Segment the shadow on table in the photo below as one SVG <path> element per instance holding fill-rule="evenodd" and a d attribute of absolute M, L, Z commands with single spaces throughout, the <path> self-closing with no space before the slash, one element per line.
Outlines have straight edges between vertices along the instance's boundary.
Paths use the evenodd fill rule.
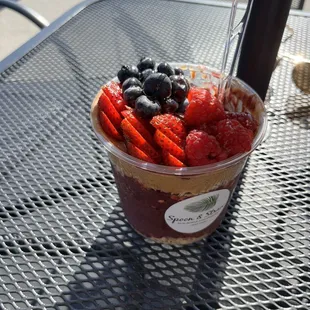
<path fill-rule="evenodd" d="M 268 309 L 289 309 L 301 307 L 301 309 L 307 309 L 303 306 L 309 303 L 309 299 L 305 297 L 309 289 L 310 281 L 310 270 L 309 243 L 305 233 L 309 230 L 310 207 L 309 206 L 310 194 L 309 187 L 310 171 L 309 166 L 303 164 L 307 161 L 307 157 L 302 158 L 299 154 L 299 160 L 291 162 L 289 168 L 283 165 L 281 158 L 271 157 L 266 162 L 267 172 L 274 177 L 277 188 L 275 192 L 278 197 L 275 205 L 276 211 L 272 213 L 272 217 L 273 227 L 271 232 L 275 241 L 272 245 L 267 243 L 257 246 L 257 250 L 266 253 L 258 255 L 263 259 L 260 268 L 264 269 L 270 279 L 267 284 L 272 287 L 277 287 L 277 294 L 280 298 L 272 298 L 271 293 L 269 300 Z M 310 107 L 300 107 L 294 108 L 293 106 L 300 97 L 300 95 L 290 97 L 287 108 L 292 110 L 285 114 L 290 120 L 303 129 L 309 130 L 308 124 L 303 121 L 310 117 Z M 295 150 L 298 155 L 303 147 L 306 151 L 306 146 L 299 147 Z M 294 153 L 290 156 L 294 158 Z M 291 139 L 294 139 L 293 133 Z"/>
<path fill-rule="evenodd" d="M 201 310 L 220 307 L 218 303 L 232 238 L 232 234 L 227 228 L 230 224 L 227 218 L 214 234 L 207 239 L 193 245 L 183 246 L 160 245 L 144 239 L 133 231 L 124 218 L 121 208 L 118 204 L 111 214 L 104 227 L 91 247 L 86 251 L 86 255 L 79 266 L 79 270 L 73 275 L 74 279 L 67 285 L 67 291 L 62 293 L 61 297 L 63 301 L 56 304 L 54 309 L 146 309 L 170 309 Z"/>
<path fill-rule="evenodd" d="M 288 98 L 285 107 L 285 117 L 289 119 L 290 122 L 299 126 L 300 128 L 309 130 L 310 128 L 310 113 L 309 94 L 301 93 L 299 94 L 293 95 L 289 97 Z"/>

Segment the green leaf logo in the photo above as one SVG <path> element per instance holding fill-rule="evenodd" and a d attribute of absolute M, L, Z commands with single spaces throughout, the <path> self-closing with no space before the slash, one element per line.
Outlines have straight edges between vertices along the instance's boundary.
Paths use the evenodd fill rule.
<path fill-rule="evenodd" d="M 218 198 L 219 196 L 219 194 L 218 194 L 206 198 L 200 201 L 196 202 L 195 202 L 184 207 L 186 208 L 183 208 L 187 211 L 192 212 L 203 212 L 215 206 Z"/>

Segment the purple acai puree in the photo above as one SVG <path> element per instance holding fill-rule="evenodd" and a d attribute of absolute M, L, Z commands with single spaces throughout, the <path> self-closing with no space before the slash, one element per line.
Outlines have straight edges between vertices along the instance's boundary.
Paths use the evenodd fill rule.
<path fill-rule="evenodd" d="M 217 229 L 225 215 L 228 206 L 228 202 L 227 204 L 214 222 L 204 229 L 194 233 L 183 233 L 173 230 L 166 222 L 164 216 L 167 209 L 179 201 L 186 199 L 191 197 L 182 197 L 157 190 L 146 188 L 134 178 L 121 174 L 118 170 L 114 168 L 112 163 L 112 166 L 116 183 L 119 193 L 121 204 L 128 221 L 136 231 L 146 237 L 153 238 L 167 238 L 174 239 L 178 238 L 187 239 L 200 238 L 209 235 Z M 222 187 L 219 187 L 213 190 L 228 189 L 232 195 L 238 180 L 238 175 L 234 180 Z"/>

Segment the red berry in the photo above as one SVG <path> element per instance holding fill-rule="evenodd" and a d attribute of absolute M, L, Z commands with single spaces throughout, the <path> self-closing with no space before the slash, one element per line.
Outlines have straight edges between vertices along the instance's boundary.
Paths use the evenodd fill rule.
<path fill-rule="evenodd" d="M 190 89 L 187 97 L 189 101 L 191 101 L 193 97 L 202 96 L 202 90 L 205 91 L 209 92 L 208 93 L 208 94 L 204 94 L 204 95 L 208 96 L 208 95 L 209 93 L 210 97 L 211 95 L 211 93 L 207 90 L 204 88 L 199 87 L 195 86 L 192 86 Z M 211 99 L 211 97 L 209 98 Z"/>
<path fill-rule="evenodd" d="M 196 87 L 191 89 L 188 97 L 189 99 L 189 104 L 186 109 L 184 115 L 184 119 L 187 125 L 196 128 L 204 123 L 208 123 L 214 121 L 218 121 L 226 118 L 223 105 L 221 103 L 216 97 L 212 96 L 208 90 L 201 88 Z"/>
<path fill-rule="evenodd" d="M 165 165 L 179 167 L 186 167 L 184 163 L 179 160 L 168 152 L 164 150 L 163 151 L 162 153 L 163 157 L 163 161 Z"/>
<path fill-rule="evenodd" d="M 186 128 L 184 122 L 179 118 L 171 114 L 161 114 L 163 115 L 154 116 L 152 119 L 151 124 L 157 129 L 162 130 L 163 128 L 167 128 L 171 130 L 174 134 L 182 140 L 186 139 Z"/>
<path fill-rule="evenodd" d="M 189 166 L 197 166 L 206 165 L 218 161 L 217 158 L 222 152 L 221 148 L 215 137 L 207 134 L 206 132 L 197 130 L 192 130 L 188 135 L 186 139 L 186 143 L 185 150 L 187 159 Z"/>
<path fill-rule="evenodd" d="M 258 123 L 257 122 L 251 114 L 246 112 L 226 112 L 226 117 L 229 119 L 233 119 L 238 120 L 240 124 L 246 128 L 251 130 L 254 132 L 256 131 L 258 127 Z"/>
<path fill-rule="evenodd" d="M 120 125 L 122 120 L 122 117 L 111 102 L 110 100 L 105 93 L 101 93 L 103 94 L 101 95 L 98 102 L 99 110 L 103 111 L 115 127 L 116 129 L 120 129 Z"/>
<path fill-rule="evenodd" d="M 198 130 L 200 130 L 204 131 L 210 135 L 215 136 L 217 135 L 217 121 L 212 122 L 206 123 L 205 123 L 197 127 Z"/>
<path fill-rule="evenodd" d="M 120 134 L 107 116 L 103 111 L 99 111 L 99 118 L 101 126 L 105 133 L 117 140 L 123 140 L 123 138 L 121 134 Z"/>
<path fill-rule="evenodd" d="M 119 84 L 113 81 L 111 81 L 111 82 L 102 87 L 103 92 L 108 96 L 108 97 L 118 112 L 120 112 L 124 110 L 125 108 L 125 102 L 123 99 L 122 94 L 122 90 Z"/>
<path fill-rule="evenodd" d="M 155 163 L 153 159 L 146 154 L 133 144 L 131 142 L 127 141 L 126 144 L 128 153 L 133 156 L 144 161 L 152 163 Z"/>
<path fill-rule="evenodd" d="M 231 120 L 229 119 L 219 121 L 217 125 L 217 129 L 218 133 L 216 137 L 222 148 L 226 149 L 228 156 L 232 156 L 239 153 L 243 153 L 251 150 L 251 146 L 253 141 L 253 135 L 252 131 L 242 126 L 238 121 L 234 119 Z"/>
<path fill-rule="evenodd" d="M 155 132 L 154 139 L 157 144 L 164 150 L 168 152 L 175 157 L 181 161 L 184 161 L 185 157 L 185 155 L 184 150 L 170 139 L 163 133 L 159 130 L 156 130 Z"/>
<path fill-rule="evenodd" d="M 196 87 L 191 87 L 190 89 L 187 97 L 189 101 L 200 99 L 204 101 L 210 101 L 212 100 L 212 96 L 209 90 L 205 89 L 206 88 Z"/>
<path fill-rule="evenodd" d="M 121 125 L 122 130 L 126 140 L 130 142 L 140 149 L 140 150 L 153 159 L 155 163 L 160 161 L 160 154 L 155 150 L 153 146 L 148 143 L 145 139 L 135 128 L 128 120 L 126 117 L 122 122 Z"/>
<path fill-rule="evenodd" d="M 173 127 L 174 126 L 171 126 L 172 128 L 167 127 L 167 124 L 169 127 L 169 124 L 162 121 L 162 116 L 166 116 L 164 115 L 159 115 L 154 117 L 153 117 L 150 123 L 152 125 L 157 129 L 161 131 L 162 133 L 179 146 L 183 147 L 183 140 L 172 131 Z M 172 116 L 171 114 L 170 116 Z"/>
<path fill-rule="evenodd" d="M 225 150 L 221 150 L 223 151 L 216 157 L 216 160 L 219 161 L 217 162 L 222 161 L 228 158 L 228 154 Z"/>
<path fill-rule="evenodd" d="M 140 117 L 132 110 L 125 110 L 121 112 L 121 113 L 131 124 L 142 136 L 145 140 L 153 146 L 155 146 L 155 143 L 152 135 L 154 130 L 146 120 Z"/>
<path fill-rule="evenodd" d="M 133 110 L 130 108 L 132 110 L 126 109 L 122 111 L 121 112 L 122 117 L 123 115 L 123 118 L 127 118 L 129 114 L 130 115 L 131 114 Z"/>

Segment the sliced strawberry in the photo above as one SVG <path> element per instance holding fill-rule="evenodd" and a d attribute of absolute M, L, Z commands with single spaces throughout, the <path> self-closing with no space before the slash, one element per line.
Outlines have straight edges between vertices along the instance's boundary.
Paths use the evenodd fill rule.
<path fill-rule="evenodd" d="M 165 165 L 179 167 L 186 167 L 184 163 L 179 160 L 168 152 L 164 150 L 163 151 L 163 160 Z"/>
<path fill-rule="evenodd" d="M 130 113 L 131 115 L 132 111 L 128 109 L 124 109 L 126 110 L 121 111 L 121 115 L 125 118 L 127 118 Z"/>
<path fill-rule="evenodd" d="M 117 130 L 118 128 L 119 130 L 122 119 L 122 118 L 119 112 L 118 112 L 105 93 L 102 93 L 102 94 L 99 99 L 98 105 L 100 110 L 103 111 L 110 120 L 115 127 Z"/>
<path fill-rule="evenodd" d="M 122 130 L 125 137 L 127 141 L 129 141 L 139 148 L 140 150 L 150 157 L 156 162 L 160 162 L 160 154 L 156 151 L 154 147 L 149 144 L 145 139 L 135 128 L 129 121 L 126 117 L 122 122 L 121 125 Z"/>
<path fill-rule="evenodd" d="M 154 139 L 157 144 L 164 150 L 165 150 L 175 157 L 181 161 L 184 161 L 185 157 L 185 153 L 184 150 L 171 140 L 163 133 L 159 130 L 156 130 L 155 132 Z"/>
<path fill-rule="evenodd" d="M 132 110 L 125 110 L 121 112 L 121 113 L 141 135 L 146 141 L 154 147 L 156 147 L 153 137 L 149 129 L 151 127 L 148 122 L 140 117 Z"/>
<path fill-rule="evenodd" d="M 154 122 L 154 118 L 153 118 L 150 123 L 156 128 L 162 132 L 162 133 L 179 146 L 182 146 L 183 144 L 183 142 L 181 138 L 180 138 L 175 134 L 167 127 L 162 123 L 155 122 L 157 121 L 155 120 Z"/>
<path fill-rule="evenodd" d="M 137 158 L 147 162 L 154 163 L 155 163 L 153 159 L 146 154 L 133 144 L 131 142 L 127 141 L 126 146 L 127 144 L 127 150 L 129 154 Z"/>
<path fill-rule="evenodd" d="M 126 102 L 123 99 L 122 94 L 122 90 L 119 84 L 113 81 L 111 81 L 111 82 L 103 86 L 102 90 L 108 97 L 118 112 L 124 111 Z"/>
<path fill-rule="evenodd" d="M 134 114 L 132 115 L 144 126 L 146 130 L 152 134 L 155 132 L 155 129 L 150 125 L 149 120 L 145 119 L 144 119 L 137 114 L 131 107 L 127 106 L 126 105 L 126 110 L 122 111 L 121 113 L 124 118 L 128 118 L 130 114 Z"/>
<path fill-rule="evenodd" d="M 157 129 L 161 130 L 161 131 L 165 130 L 162 128 L 167 128 L 169 129 L 177 136 L 182 140 L 184 140 L 185 139 L 187 134 L 185 125 L 183 121 L 179 118 L 171 114 L 161 114 L 163 115 L 154 116 L 151 121 L 150 123 Z"/>
<path fill-rule="evenodd" d="M 120 134 L 107 116 L 103 111 L 99 111 L 99 118 L 101 126 L 105 133 L 117 140 L 118 140 L 122 141 L 123 139 L 122 135 Z"/>

